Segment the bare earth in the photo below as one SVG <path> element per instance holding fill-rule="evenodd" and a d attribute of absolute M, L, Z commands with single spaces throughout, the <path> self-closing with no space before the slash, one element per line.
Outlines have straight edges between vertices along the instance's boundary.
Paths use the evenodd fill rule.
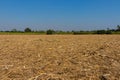
<path fill-rule="evenodd" d="M 118 35 L 67 35 L 50 35 L 52 36 L 46 35 L 0 35 L 0 80 L 120 80 L 120 36 Z"/>

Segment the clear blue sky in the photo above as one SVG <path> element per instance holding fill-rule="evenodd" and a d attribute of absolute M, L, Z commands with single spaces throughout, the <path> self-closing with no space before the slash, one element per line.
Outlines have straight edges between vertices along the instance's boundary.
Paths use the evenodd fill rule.
<path fill-rule="evenodd" d="M 21 30 L 22 30 L 26 27 L 29 27 L 35 30 L 39 29 L 44 30 L 48 29 L 67 30 L 82 30 L 101 29 L 106 29 L 107 27 L 112 28 L 113 28 L 117 25 L 120 24 L 120 0 L 0 0 L 0 29 L 3 30 L 9 30 L 15 28 Z"/>

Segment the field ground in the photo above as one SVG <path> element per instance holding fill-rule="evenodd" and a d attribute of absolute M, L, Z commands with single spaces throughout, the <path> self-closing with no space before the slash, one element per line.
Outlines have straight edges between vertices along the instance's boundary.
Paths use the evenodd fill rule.
<path fill-rule="evenodd" d="M 120 80 L 120 36 L 118 35 L 67 35 L 0 35 L 0 80 Z"/>

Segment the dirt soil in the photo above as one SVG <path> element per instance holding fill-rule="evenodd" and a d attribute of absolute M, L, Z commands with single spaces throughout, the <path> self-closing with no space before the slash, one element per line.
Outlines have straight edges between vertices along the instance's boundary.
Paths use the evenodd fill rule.
<path fill-rule="evenodd" d="M 118 35 L 0 35 L 0 80 L 120 80 L 120 36 Z"/>

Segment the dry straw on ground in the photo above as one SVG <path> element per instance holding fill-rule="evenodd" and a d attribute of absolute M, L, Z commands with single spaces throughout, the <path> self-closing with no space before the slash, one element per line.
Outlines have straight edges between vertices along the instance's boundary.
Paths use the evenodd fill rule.
<path fill-rule="evenodd" d="M 58 35 L 54 35 L 50 36 L 44 35 L 0 35 L 0 80 L 120 80 L 120 36 L 118 35 L 80 35 L 75 36 L 71 35 L 62 35 L 64 36 Z"/>

